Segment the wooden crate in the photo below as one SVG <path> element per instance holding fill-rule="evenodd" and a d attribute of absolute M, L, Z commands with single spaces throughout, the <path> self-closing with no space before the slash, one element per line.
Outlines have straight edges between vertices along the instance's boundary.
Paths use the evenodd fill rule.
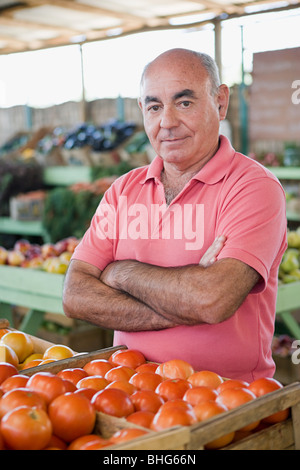
<path fill-rule="evenodd" d="M 115 449 L 124 450 L 203 450 L 207 443 L 232 431 L 236 431 L 253 422 L 264 418 L 272 414 L 287 408 L 291 408 L 291 416 L 286 421 L 272 425 L 261 430 L 254 431 L 248 436 L 233 442 L 222 449 L 231 450 L 265 450 L 300 449 L 300 383 L 296 382 L 243 405 L 237 408 L 203 422 L 187 427 L 179 426 L 159 432 L 152 431 L 147 435 L 114 446 L 106 447 L 105 450 Z M 108 359 L 114 351 L 127 348 L 121 345 L 87 353 L 78 354 L 71 358 L 57 361 L 22 371 L 22 373 L 30 376 L 39 371 L 45 371 L 56 373 L 65 368 L 82 367 L 88 362 L 94 359 Z M 106 415 L 102 413 L 97 413 L 97 422 L 95 431 L 106 437 L 110 437 L 112 433 L 125 427 L 133 427 L 126 420 Z"/>
<path fill-rule="evenodd" d="M 300 383 L 289 384 L 283 388 L 256 399 L 241 406 L 216 417 L 190 427 L 190 436 L 189 449 L 204 449 L 205 444 L 230 432 L 235 431 L 258 420 L 261 420 L 276 412 L 283 410 L 287 408 L 291 408 L 291 417 L 287 420 L 270 426 L 258 431 L 253 431 L 249 436 L 228 445 L 223 449 L 230 450 L 277 450 L 292 449 L 296 450 L 300 449 Z"/>

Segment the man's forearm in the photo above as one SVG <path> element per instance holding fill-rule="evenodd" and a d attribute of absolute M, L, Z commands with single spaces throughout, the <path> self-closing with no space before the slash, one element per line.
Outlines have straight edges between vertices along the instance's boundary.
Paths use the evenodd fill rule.
<path fill-rule="evenodd" d="M 131 331 L 157 330 L 176 326 L 175 320 L 169 320 L 157 313 L 150 307 L 130 295 L 110 287 L 106 285 L 94 276 L 87 272 L 77 271 L 76 266 L 76 262 L 71 262 L 65 281 L 63 297 L 64 310 L 67 316 L 89 322 L 101 327 L 114 330 Z"/>
<path fill-rule="evenodd" d="M 259 278 L 258 274 L 251 268 L 236 260 L 229 260 L 220 261 L 206 268 L 199 265 L 192 265 L 180 267 L 161 267 L 130 260 L 126 260 L 113 263 L 104 270 L 101 278 L 104 282 L 113 287 L 129 294 L 144 303 L 170 321 L 175 321 L 180 324 L 190 325 L 202 323 L 217 323 L 228 318 L 236 311 Z"/>

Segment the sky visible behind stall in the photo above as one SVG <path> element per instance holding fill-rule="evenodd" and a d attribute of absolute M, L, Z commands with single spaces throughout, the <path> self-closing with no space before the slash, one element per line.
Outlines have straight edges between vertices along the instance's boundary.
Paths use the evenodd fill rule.
<path fill-rule="evenodd" d="M 139 81 L 144 66 L 161 52 L 174 47 L 183 47 L 198 50 L 214 56 L 214 31 L 212 25 L 208 25 L 199 30 L 173 30 L 135 34 L 120 38 L 115 38 L 82 45 L 82 55 L 79 44 L 31 52 L 26 52 L 0 56 L 0 108 L 18 105 L 26 105 L 39 108 L 51 106 L 68 101 L 78 101 L 82 99 L 84 86 L 85 99 L 89 101 L 100 98 L 137 97 L 139 90 Z M 253 53 L 272 50 L 300 47 L 300 9 L 276 13 L 266 13 L 222 22 L 222 32 L 223 81 L 230 86 L 241 81 L 241 65 L 243 56 L 246 83 L 251 83 L 251 74 Z M 244 51 L 242 55 L 241 38 L 243 30 Z M 82 78 L 82 63 L 84 73 Z"/>

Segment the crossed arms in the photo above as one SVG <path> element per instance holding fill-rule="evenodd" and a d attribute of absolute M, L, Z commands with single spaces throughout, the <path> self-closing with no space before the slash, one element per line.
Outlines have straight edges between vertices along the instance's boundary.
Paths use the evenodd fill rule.
<path fill-rule="evenodd" d="M 225 238 L 219 237 L 207 251 L 198 265 L 191 265 L 171 268 L 151 265 L 133 260 L 125 260 L 113 262 L 102 271 L 87 263 L 77 260 L 71 261 L 65 280 L 63 296 L 63 303 L 65 314 L 70 317 L 84 320 L 104 328 L 125 331 L 137 331 L 156 330 L 174 327 L 180 325 L 193 325 L 201 323 L 213 324 L 221 322 L 232 316 L 243 302 L 260 277 L 257 271 L 239 260 L 228 258 L 216 262 L 216 257 L 224 244 Z"/>

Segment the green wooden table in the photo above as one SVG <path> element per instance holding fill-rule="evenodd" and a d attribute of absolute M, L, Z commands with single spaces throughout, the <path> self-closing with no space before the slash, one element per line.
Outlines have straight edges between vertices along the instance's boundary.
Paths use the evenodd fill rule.
<path fill-rule="evenodd" d="M 21 306 L 29 308 L 29 312 L 25 315 L 22 323 L 19 328 L 20 330 L 34 335 L 43 321 L 45 311 L 48 312 L 63 314 L 62 299 L 63 282 L 64 276 L 60 274 L 54 274 L 45 272 L 40 270 L 7 266 L 0 266 L 0 317 L 8 319 L 11 325 L 13 325 L 12 310 L 12 306 Z"/>
<path fill-rule="evenodd" d="M 13 325 L 12 318 L 11 307 L 15 305 L 29 308 L 30 310 L 25 316 L 23 321 L 19 329 L 30 334 L 34 335 L 42 322 L 45 312 L 64 314 L 62 304 L 62 293 L 63 289 L 64 275 L 48 273 L 40 270 L 7 266 L 0 266 L 0 318 L 7 318 Z M 288 284 L 279 285 L 276 312 L 287 327 L 294 338 L 300 339 L 300 326 L 293 315 L 294 311 L 300 309 L 300 281 Z"/>

